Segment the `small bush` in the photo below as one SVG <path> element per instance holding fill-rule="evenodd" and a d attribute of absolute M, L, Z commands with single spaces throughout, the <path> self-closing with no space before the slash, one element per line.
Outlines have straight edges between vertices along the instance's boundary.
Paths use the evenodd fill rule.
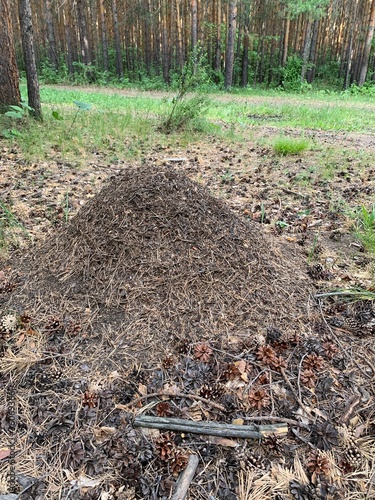
<path fill-rule="evenodd" d="M 307 140 L 303 139 L 297 139 L 286 137 L 280 137 L 273 143 L 273 148 L 276 154 L 284 156 L 288 155 L 292 155 L 300 153 L 304 151 L 308 148 L 309 144 Z"/>

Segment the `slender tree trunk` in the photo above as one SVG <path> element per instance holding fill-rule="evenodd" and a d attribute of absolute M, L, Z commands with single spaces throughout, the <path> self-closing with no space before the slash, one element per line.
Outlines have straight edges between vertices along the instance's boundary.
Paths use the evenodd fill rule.
<path fill-rule="evenodd" d="M 84 0 L 76 0 L 77 12 L 78 26 L 79 30 L 80 42 L 82 58 L 82 62 L 86 65 L 92 62 L 91 52 L 91 48 L 89 46 L 89 38 L 86 18 L 85 7 L 83 4 Z"/>
<path fill-rule="evenodd" d="M 123 65 L 122 58 L 122 54 L 119 27 L 117 9 L 117 0 L 112 0 L 113 27 L 115 36 L 116 63 L 116 68 L 117 74 L 121 79 L 124 75 Z"/>
<path fill-rule="evenodd" d="M 73 63 L 74 59 L 74 52 L 72 40 L 71 29 L 71 24 L 68 19 L 71 19 L 71 14 L 66 10 L 66 6 L 62 6 L 62 17 L 64 24 L 65 33 L 66 47 L 66 58 L 69 74 L 72 78 L 74 74 L 74 67 Z"/>
<path fill-rule="evenodd" d="M 248 82 L 248 77 L 249 55 L 249 34 L 247 28 L 245 28 L 245 30 L 243 38 L 243 46 L 242 65 L 242 69 L 241 86 L 245 88 L 247 86 Z"/>
<path fill-rule="evenodd" d="M 351 75 L 353 56 L 353 44 L 355 27 L 357 22 L 357 18 L 358 0 L 355 0 L 354 7 L 354 11 L 353 15 L 350 11 L 350 27 L 348 37 L 347 47 L 345 57 L 346 64 L 345 69 L 344 85 L 344 89 L 346 89 L 350 86 L 351 80 Z"/>
<path fill-rule="evenodd" d="M 102 52 L 103 56 L 103 65 L 104 71 L 108 72 L 109 68 L 108 53 L 108 37 L 106 19 L 106 13 L 105 0 L 99 0 L 99 11 L 100 15 L 101 33 Z"/>
<path fill-rule="evenodd" d="M 58 55 L 56 45 L 56 41 L 53 20 L 52 9 L 51 4 L 51 0 L 46 0 L 44 5 L 47 33 L 48 44 L 49 54 L 49 60 L 54 69 L 58 69 L 59 63 Z"/>
<path fill-rule="evenodd" d="M 42 120 L 39 85 L 38 80 L 35 60 L 33 34 L 32 19 L 31 9 L 29 0 L 19 0 L 19 13 L 21 32 L 23 50 L 27 80 L 28 98 L 28 105 L 34 109 L 31 113 L 33 117 L 39 120 Z"/>
<path fill-rule="evenodd" d="M 288 56 L 289 38 L 290 28 L 290 15 L 288 11 L 287 16 L 287 17 L 285 21 L 285 30 L 283 48 L 282 67 L 285 67 L 286 65 L 287 60 Z"/>
<path fill-rule="evenodd" d="M 167 16 L 166 5 L 165 0 L 163 0 L 162 21 L 162 50 L 163 64 L 162 62 L 163 68 L 163 77 L 165 82 L 168 83 L 169 81 L 169 52 L 168 41 L 167 20 Z"/>
<path fill-rule="evenodd" d="M 191 0 L 191 48 L 193 52 L 197 44 L 198 38 L 198 11 L 197 0 Z"/>
<path fill-rule="evenodd" d="M 215 62 L 215 68 L 214 68 L 216 72 L 220 72 L 221 70 L 221 0 L 217 0 L 217 26 L 216 41 Z"/>
<path fill-rule="evenodd" d="M 0 3 L 0 64 L 0 112 L 6 111 L 9 105 L 19 105 L 21 99 L 19 87 L 19 75 L 17 65 L 12 33 L 12 29 L 9 0 L 1 0 Z"/>
<path fill-rule="evenodd" d="M 317 45 L 319 29 L 319 20 L 315 20 L 313 23 L 312 32 L 312 39 L 311 43 L 309 60 L 313 65 L 313 67 L 307 70 L 307 81 L 308 83 L 312 83 L 315 77 L 316 59 Z"/>
<path fill-rule="evenodd" d="M 363 53 L 360 73 L 358 83 L 359 86 L 362 86 L 365 82 L 367 74 L 370 55 L 372 42 L 374 36 L 375 26 L 375 0 L 372 0 L 368 30 L 364 49 Z"/>
<path fill-rule="evenodd" d="M 177 33 L 177 46 L 178 44 L 177 53 L 177 58 L 178 66 L 182 69 L 184 62 L 183 38 L 182 31 L 182 22 L 180 14 L 180 0 L 176 0 L 176 11 Z"/>
<path fill-rule="evenodd" d="M 313 23 L 312 23 L 311 19 L 309 19 L 307 25 L 306 30 L 304 47 L 303 52 L 303 63 L 301 73 L 301 82 L 304 83 L 306 76 L 310 53 L 312 40 L 312 27 Z"/>
<path fill-rule="evenodd" d="M 225 79 L 224 83 L 226 89 L 232 86 L 233 79 L 234 57 L 235 40 L 236 28 L 237 6 L 237 0 L 230 0 L 229 8 L 228 31 L 227 43 L 225 59 Z"/>

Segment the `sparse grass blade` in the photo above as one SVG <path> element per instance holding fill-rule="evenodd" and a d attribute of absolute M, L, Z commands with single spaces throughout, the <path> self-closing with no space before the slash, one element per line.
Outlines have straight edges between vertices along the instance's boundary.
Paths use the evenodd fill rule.
<path fill-rule="evenodd" d="M 16 233 L 20 231 L 27 237 L 30 237 L 24 226 L 20 223 L 16 217 L 0 199 L 0 251 L 6 250 L 8 244 L 12 241 L 14 242 L 16 239 Z"/>
<path fill-rule="evenodd" d="M 369 210 L 364 206 L 362 206 L 358 215 L 358 220 L 356 234 L 357 238 L 359 239 L 367 250 L 372 253 L 375 253 L 375 203 Z"/>

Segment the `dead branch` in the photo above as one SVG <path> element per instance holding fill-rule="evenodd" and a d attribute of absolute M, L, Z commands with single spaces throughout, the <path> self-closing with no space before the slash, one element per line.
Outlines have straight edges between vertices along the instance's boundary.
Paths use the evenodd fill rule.
<path fill-rule="evenodd" d="M 259 439 L 271 435 L 284 435 L 288 432 L 288 428 L 286 424 L 260 425 L 249 425 L 245 426 L 229 424 L 225 424 L 214 422 L 202 422 L 188 421 L 184 419 L 147 416 L 136 416 L 134 422 L 134 426 L 176 431 L 184 433 L 189 433 L 228 437 L 233 437 L 249 439 Z"/>
<path fill-rule="evenodd" d="M 181 474 L 178 481 L 175 492 L 171 499 L 172 500 L 184 500 L 188 491 L 188 489 L 194 477 L 195 472 L 199 462 L 199 459 L 197 455 L 190 455 L 188 463 L 185 469 Z"/>

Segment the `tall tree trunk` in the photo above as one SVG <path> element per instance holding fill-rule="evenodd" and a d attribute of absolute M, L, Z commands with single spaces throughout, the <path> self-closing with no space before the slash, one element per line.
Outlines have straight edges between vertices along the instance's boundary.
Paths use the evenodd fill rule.
<path fill-rule="evenodd" d="M 83 0 L 76 0 L 77 12 L 78 26 L 79 30 L 80 42 L 82 58 L 82 62 L 86 65 L 92 62 L 91 49 L 89 45 L 89 38 L 86 17 L 85 7 L 83 4 Z"/>
<path fill-rule="evenodd" d="M 103 65 L 104 71 L 108 72 L 109 68 L 108 53 L 108 37 L 106 19 L 106 15 L 105 0 L 99 0 L 99 9 L 101 29 L 101 39 L 102 47 L 103 61 Z"/>
<path fill-rule="evenodd" d="M 354 13 L 351 17 L 351 23 L 348 43 L 346 57 L 346 63 L 344 83 L 344 89 L 348 89 L 350 85 L 353 54 L 353 46 L 354 32 L 357 20 L 357 14 L 358 0 L 355 0 L 354 9 Z"/>
<path fill-rule="evenodd" d="M 47 32 L 48 45 L 49 57 L 49 61 L 54 69 L 58 69 L 59 63 L 58 55 L 56 45 L 56 41 L 53 20 L 52 9 L 51 4 L 51 0 L 45 0 L 44 6 Z"/>
<path fill-rule="evenodd" d="M 180 14 L 180 0 L 176 0 L 176 11 L 177 33 L 177 46 L 178 44 L 177 53 L 177 62 L 180 69 L 182 69 L 184 62 L 183 38 L 182 29 L 182 20 Z"/>
<path fill-rule="evenodd" d="M 285 67 L 286 65 L 287 60 L 288 56 L 289 38 L 290 28 L 290 15 L 288 10 L 287 15 L 287 17 L 285 21 L 285 28 L 283 48 L 282 67 Z"/>
<path fill-rule="evenodd" d="M 249 34 L 247 28 L 245 28 L 245 30 L 243 38 L 243 46 L 242 63 L 242 67 L 241 86 L 245 88 L 247 86 L 248 82 L 248 77 L 249 55 Z"/>
<path fill-rule="evenodd" d="M 358 86 L 362 86 L 365 82 L 367 74 L 372 42 L 374 36 L 375 26 L 375 0 L 372 0 L 368 30 L 364 49 L 362 59 L 360 74 L 358 82 Z"/>
<path fill-rule="evenodd" d="M 120 38 L 118 18 L 117 9 L 117 0 L 112 0 L 113 27 L 115 36 L 116 63 L 116 68 L 117 74 L 121 79 L 124 74 L 122 56 L 121 43 Z"/>
<path fill-rule="evenodd" d="M 194 51 L 197 44 L 198 38 L 198 11 L 197 0 L 191 0 L 191 47 L 192 51 Z"/>
<path fill-rule="evenodd" d="M 19 105 L 21 99 L 19 87 L 19 75 L 17 65 L 12 33 L 12 27 L 10 11 L 10 5 L 9 0 L 1 0 L 0 3 L 0 64 L 0 112 L 6 111 L 9 105 Z"/>
<path fill-rule="evenodd" d="M 75 58 L 75 54 L 73 46 L 71 30 L 71 23 L 70 21 L 71 17 L 71 13 L 66 9 L 68 8 L 64 5 L 60 8 L 62 8 L 62 17 L 64 24 L 65 33 L 66 47 L 66 58 L 69 74 L 72 78 L 74 74 L 74 67 L 73 62 Z"/>
<path fill-rule="evenodd" d="M 221 70 L 221 0 L 217 0 L 217 26 L 216 41 L 215 62 L 215 66 L 214 68 L 216 72 L 220 72 Z"/>
<path fill-rule="evenodd" d="M 303 61 L 301 73 L 301 81 L 303 84 L 306 78 L 306 75 L 309 59 L 311 47 L 313 30 L 312 32 L 312 28 L 313 24 L 311 20 L 310 18 L 307 23 L 303 53 Z"/>
<path fill-rule="evenodd" d="M 165 82 L 169 84 L 169 51 L 168 42 L 167 19 L 167 15 L 166 4 L 165 0 L 163 0 L 162 7 L 162 20 L 161 18 L 162 24 L 162 53 L 163 63 L 162 61 L 163 69 L 163 77 Z"/>
<path fill-rule="evenodd" d="M 225 58 L 225 78 L 224 85 L 226 89 L 232 86 L 233 79 L 234 57 L 235 40 L 236 28 L 237 6 L 237 0 L 230 0 L 229 8 L 228 31 L 226 51 Z"/>
<path fill-rule="evenodd" d="M 33 117 L 39 120 L 42 120 L 39 85 L 38 80 L 35 60 L 33 34 L 32 19 L 31 9 L 29 0 L 19 0 L 19 13 L 21 32 L 23 50 L 27 80 L 28 98 L 28 105 L 34 109 L 31 113 Z"/>
<path fill-rule="evenodd" d="M 313 23 L 312 30 L 312 38 L 310 50 L 309 60 L 313 65 L 313 67 L 308 69 L 306 77 L 309 84 L 313 82 L 315 76 L 316 62 L 317 45 L 319 29 L 319 20 L 315 20 Z"/>

